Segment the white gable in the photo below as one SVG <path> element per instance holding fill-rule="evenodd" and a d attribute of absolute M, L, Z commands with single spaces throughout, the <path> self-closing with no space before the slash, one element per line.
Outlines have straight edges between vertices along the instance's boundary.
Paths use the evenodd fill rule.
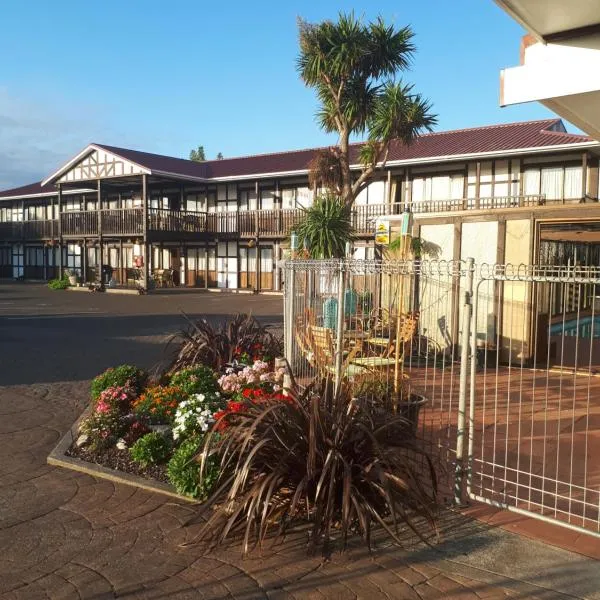
<path fill-rule="evenodd" d="M 61 183 L 92 180 L 102 178 L 116 177 L 134 175 L 140 175 L 149 171 L 114 154 L 102 149 L 92 149 L 89 153 L 80 160 L 74 164 L 56 180 Z"/>

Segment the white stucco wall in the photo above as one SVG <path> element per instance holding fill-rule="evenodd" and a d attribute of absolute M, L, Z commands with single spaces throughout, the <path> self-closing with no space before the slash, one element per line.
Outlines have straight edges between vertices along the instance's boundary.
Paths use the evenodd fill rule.
<path fill-rule="evenodd" d="M 420 231 L 420 238 L 427 244 L 431 244 L 432 249 L 439 253 L 437 256 L 429 255 L 427 259 L 452 260 L 453 256 L 454 236 L 454 224 L 441 224 L 439 225 L 422 225 Z"/>

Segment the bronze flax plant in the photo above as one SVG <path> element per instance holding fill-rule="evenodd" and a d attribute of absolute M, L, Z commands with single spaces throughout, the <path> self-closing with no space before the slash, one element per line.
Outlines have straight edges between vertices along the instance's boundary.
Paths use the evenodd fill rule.
<path fill-rule="evenodd" d="M 309 552 L 321 546 L 324 553 L 328 553 L 333 531 L 341 533 L 342 549 L 355 531 L 371 548 L 373 527 L 380 527 L 400 545 L 400 525 L 408 526 L 423 540 L 421 516 L 431 529 L 436 530 L 437 482 L 432 462 L 422 449 L 411 428 L 403 417 L 389 413 L 384 422 L 375 416 L 368 403 L 352 398 L 352 391 L 344 385 L 336 396 L 330 380 L 317 382 L 302 393 L 290 395 L 288 401 L 274 401 L 261 404 L 247 403 L 240 412 L 223 416 L 208 435 L 200 457 L 201 472 L 207 467 L 209 457 L 216 456 L 222 467 L 214 493 L 205 506 L 203 514 L 206 520 L 197 540 L 212 548 L 234 539 L 243 539 L 242 554 L 263 546 L 268 537 L 277 542 L 295 525 L 308 522 L 310 530 Z M 392 427 L 402 432 L 391 443 L 388 433 Z"/>

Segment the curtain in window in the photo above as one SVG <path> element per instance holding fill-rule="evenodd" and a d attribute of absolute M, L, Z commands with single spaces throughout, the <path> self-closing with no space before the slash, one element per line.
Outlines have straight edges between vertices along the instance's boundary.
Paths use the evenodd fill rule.
<path fill-rule="evenodd" d="M 464 180 L 463 175 L 452 175 L 450 179 L 450 198 L 454 200 L 461 199 L 463 198 L 464 188 Z"/>
<path fill-rule="evenodd" d="M 412 202 L 421 202 L 425 200 L 424 191 L 425 193 L 424 186 L 424 178 L 415 178 L 412 182 Z"/>
<path fill-rule="evenodd" d="M 563 183 L 564 172 L 562 167 L 544 168 L 541 171 L 541 192 L 546 198 L 551 200 L 562 199 Z"/>
<path fill-rule="evenodd" d="M 524 172 L 524 195 L 535 195 L 540 194 L 540 173 L 539 169 L 529 169 Z"/>
<path fill-rule="evenodd" d="M 450 176 L 439 176 L 431 178 L 431 200 L 445 200 L 449 199 L 450 193 Z"/>
<path fill-rule="evenodd" d="M 582 167 L 577 166 L 575 167 L 569 167 L 565 168 L 564 178 L 564 198 L 582 198 L 583 194 L 582 185 Z"/>

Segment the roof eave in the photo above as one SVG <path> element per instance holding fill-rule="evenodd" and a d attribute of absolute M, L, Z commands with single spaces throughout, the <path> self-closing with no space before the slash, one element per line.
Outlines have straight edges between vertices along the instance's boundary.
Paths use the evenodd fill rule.
<path fill-rule="evenodd" d="M 27 199 L 32 198 L 40 198 L 56 196 L 58 192 L 54 191 L 47 192 L 43 192 L 34 194 L 24 194 L 8 196 L 0 196 L 0 201 L 11 200 Z M 63 195 L 70 195 L 84 193 L 90 193 L 96 191 L 90 188 L 80 188 L 78 189 L 69 189 L 62 192 Z"/>
<path fill-rule="evenodd" d="M 600 143 L 592 140 L 583 142 L 546 146 L 538 146 L 505 150 L 497 150 L 486 152 L 469 153 L 434 156 L 410 159 L 388 160 L 385 165 L 391 167 L 398 166 L 444 162 L 476 159 L 480 157 L 515 156 L 524 154 L 543 153 L 591 148 L 600 148 Z M 247 179 L 268 179 L 307 174 L 309 169 L 299 169 L 299 170 L 249 174 L 207 178 L 207 182 L 220 182 L 235 181 Z M 355 171 L 362 166 L 358 163 L 354 163 L 349 167 Z"/>

